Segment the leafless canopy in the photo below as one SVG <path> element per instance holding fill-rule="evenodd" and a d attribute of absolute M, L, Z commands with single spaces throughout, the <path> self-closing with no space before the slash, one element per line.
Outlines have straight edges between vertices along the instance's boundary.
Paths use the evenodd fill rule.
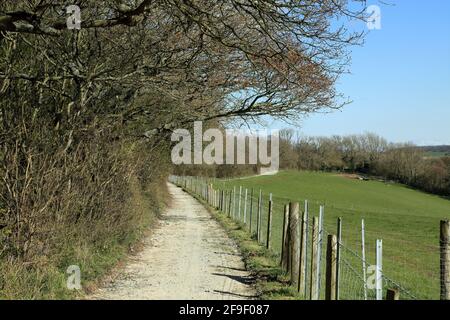
<path fill-rule="evenodd" d="M 7 243 L 13 252 L 27 251 L 38 236 L 39 232 L 49 227 L 82 221 L 84 216 L 90 224 L 94 216 L 100 223 L 102 215 L 112 218 L 109 195 L 118 194 L 123 198 L 126 190 L 121 188 L 130 175 L 126 168 L 143 168 L 156 158 L 139 162 L 127 161 L 125 157 L 143 148 L 135 142 L 162 141 L 161 135 L 179 127 L 187 126 L 194 120 L 224 121 L 235 118 L 249 120 L 265 115 L 289 119 L 326 108 L 337 108 L 344 102 L 334 88 L 335 81 L 348 65 L 349 46 L 360 43 L 362 34 L 352 32 L 340 25 L 342 18 L 359 19 L 363 17 L 364 2 L 355 0 L 62 0 L 17 0 L 0 2 L 0 139 L 1 145 L 0 242 Z M 66 7 L 77 4 L 81 9 L 81 30 L 68 30 Z M 114 225 L 123 218 L 118 214 Z"/>
<path fill-rule="evenodd" d="M 74 112 L 83 111 L 88 104 L 97 104 L 100 100 L 105 114 L 123 116 L 127 118 L 150 113 L 164 114 L 164 121 L 177 126 L 175 119 L 186 121 L 237 116 L 252 117 L 266 114 L 286 118 L 324 108 L 337 107 L 342 103 L 334 89 L 335 80 L 344 71 L 348 61 L 347 48 L 361 40 L 361 34 L 349 32 L 344 26 L 337 26 L 340 16 L 362 18 L 362 11 L 350 12 L 348 1 L 340 0 L 312 1 L 235 0 L 213 1 L 208 0 L 82 1 L 36 1 L 3 2 L 0 6 L 0 29 L 4 38 L 2 47 L 5 51 L 0 77 L 4 81 L 3 92 L 10 86 L 31 82 L 36 89 L 48 92 L 50 97 L 64 100 L 58 107 L 65 108 L 63 104 L 74 103 Z M 137 97 L 145 96 L 149 92 L 158 92 L 177 105 L 169 110 L 156 110 L 151 100 L 135 106 Z M 83 19 L 81 31 L 67 30 L 65 7 L 71 4 L 80 5 Z"/>

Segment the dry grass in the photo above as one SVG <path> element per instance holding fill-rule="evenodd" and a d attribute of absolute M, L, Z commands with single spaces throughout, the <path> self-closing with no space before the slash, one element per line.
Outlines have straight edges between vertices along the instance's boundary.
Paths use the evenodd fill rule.
<path fill-rule="evenodd" d="M 4 167 L 2 190 L 0 229 L 0 299 L 67 299 L 79 297 L 79 293 L 67 290 L 66 286 L 68 265 L 80 266 L 83 287 L 89 288 L 121 261 L 144 235 L 163 207 L 166 193 L 164 186 L 165 177 L 164 160 L 160 152 L 151 153 L 143 143 L 109 143 L 100 136 L 96 140 L 91 138 L 90 143 L 81 145 L 68 156 L 60 153 L 41 155 L 29 151 L 34 156 L 24 157 L 24 150 L 14 150 L 3 158 Z M 160 173 L 156 175 L 149 164 L 160 167 Z M 17 160 L 26 157 L 26 162 Z"/>

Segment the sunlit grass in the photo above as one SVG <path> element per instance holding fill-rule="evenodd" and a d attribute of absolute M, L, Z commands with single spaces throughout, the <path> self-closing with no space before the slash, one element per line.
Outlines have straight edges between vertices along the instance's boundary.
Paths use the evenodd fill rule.
<path fill-rule="evenodd" d="M 365 219 L 367 256 L 368 264 L 375 264 L 375 239 L 383 239 L 383 268 L 385 276 L 396 281 L 418 298 L 425 299 L 439 299 L 439 220 L 450 218 L 450 201 L 441 197 L 420 192 L 399 184 L 376 181 L 362 181 L 334 173 L 285 171 L 273 176 L 263 176 L 225 181 L 216 181 L 216 187 L 227 189 L 240 186 L 254 190 L 254 207 L 260 188 L 264 199 L 262 235 L 265 240 L 267 204 L 269 193 L 273 193 L 274 205 L 274 213 L 272 237 L 272 246 L 274 251 L 279 253 L 281 248 L 281 232 L 283 220 L 283 205 L 291 201 L 301 202 L 301 209 L 306 198 L 310 203 L 310 215 L 318 215 L 320 205 L 325 205 L 325 214 L 324 227 L 328 233 L 336 233 L 337 217 L 343 217 L 343 244 L 360 255 L 361 249 L 361 219 Z M 253 215 L 253 226 L 256 222 L 256 215 Z M 354 268 L 363 268 L 357 264 Z"/>

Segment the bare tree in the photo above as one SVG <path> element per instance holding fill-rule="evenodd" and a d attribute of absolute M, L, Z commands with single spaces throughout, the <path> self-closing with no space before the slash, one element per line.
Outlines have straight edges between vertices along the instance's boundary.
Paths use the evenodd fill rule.
<path fill-rule="evenodd" d="M 248 0 L 62 0 L 18 0 L 0 2 L 0 173 L 2 180 L 0 187 L 0 254 L 27 259 L 36 254 L 50 254 L 64 237 L 63 226 L 80 226 L 72 235 L 82 240 L 86 230 L 107 230 L 119 233 L 132 227 L 132 219 L 121 212 L 133 176 L 145 182 L 158 177 L 158 169 L 165 173 L 168 166 L 164 157 L 168 148 L 165 138 L 175 128 L 189 125 L 194 120 L 214 121 L 249 120 L 265 115 L 291 120 L 306 113 L 343 106 L 344 102 L 334 88 L 335 81 L 348 67 L 349 47 L 360 43 L 363 34 L 349 32 L 344 26 L 335 28 L 335 18 L 345 16 L 358 19 L 363 17 L 364 2 L 337 0 L 298 1 Z M 81 9 L 82 21 L 80 30 L 67 30 L 67 5 L 78 5 Z M 92 243 L 105 233 L 92 232 Z M 349 10 L 356 4 L 362 3 L 358 10 Z M 154 163 L 155 170 L 148 170 L 149 163 Z"/>

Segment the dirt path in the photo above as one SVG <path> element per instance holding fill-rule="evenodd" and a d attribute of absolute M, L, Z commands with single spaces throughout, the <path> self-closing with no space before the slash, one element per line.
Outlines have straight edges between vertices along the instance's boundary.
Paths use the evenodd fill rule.
<path fill-rule="evenodd" d="M 149 238 L 145 240 L 144 249 L 128 263 L 123 272 L 117 279 L 98 291 L 90 298 L 97 299 L 246 299 L 252 299 L 255 295 L 250 274 L 244 269 L 244 264 L 235 244 L 201 204 L 196 200 L 176 186 L 169 184 L 169 190 L 173 199 L 172 204 L 162 219 L 161 224 Z"/>

